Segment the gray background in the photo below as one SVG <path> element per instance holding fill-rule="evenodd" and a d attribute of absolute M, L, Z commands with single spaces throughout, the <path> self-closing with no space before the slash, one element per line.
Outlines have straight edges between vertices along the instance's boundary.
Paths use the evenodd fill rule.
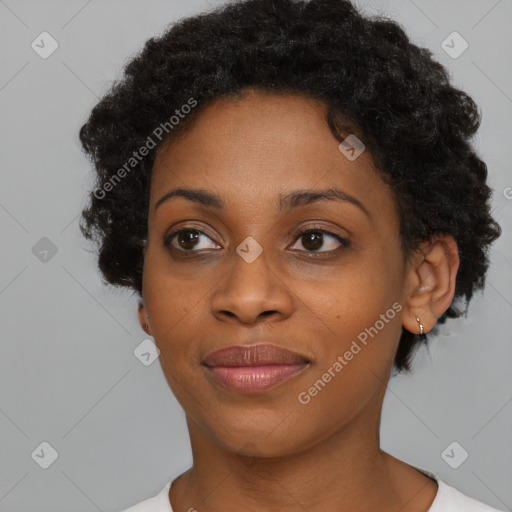
<path fill-rule="evenodd" d="M 78 217 L 91 183 L 90 167 L 79 146 L 77 133 L 93 105 L 120 73 L 123 65 L 150 36 L 161 33 L 172 20 L 209 8 L 215 0 L 126 0 L 54 1 L 0 0 L 0 131 L 1 151 L 0 221 L 2 238 L 0 286 L 1 328 L 0 384 L 0 511 L 114 511 L 156 494 L 166 483 L 190 466 L 191 454 L 183 413 L 166 384 L 158 359 L 146 367 L 132 353 L 146 336 L 137 323 L 136 298 L 127 292 L 102 286 L 94 258 L 78 231 Z M 509 0 L 417 0 L 359 1 L 365 12 L 386 14 L 401 22 L 416 43 L 429 47 L 452 74 L 454 83 L 468 91 L 483 110 L 483 125 L 475 142 L 489 167 L 489 183 L 494 188 L 493 213 L 505 232 L 491 251 L 492 264 L 485 293 L 474 298 L 467 318 L 449 322 L 429 349 L 416 354 L 415 374 L 392 379 L 383 410 L 382 447 L 393 455 L 432 472 L 460 490 L 503 510 L 512 510 L 512 355 L 511 332 L 512 294 L 511 249 L 512 191 L 510 127 L 512 109 L 511 34 L 512 5 Z M 45 30 L 57 40 L 60 47 L 45 60 L 30 47 L 33 40 Z M 469 453 L 468 460 L 453 470 L 440 455 L 455 440 Z M 455 60 L 440 45 L 455 30 L 469 42 L 469 48 Z M 59 455 L 48 469 L 41 468 L 36 455 L 46 441 Z M 50 239 L 58 252 L 40 253 L 48 244 Z"/>

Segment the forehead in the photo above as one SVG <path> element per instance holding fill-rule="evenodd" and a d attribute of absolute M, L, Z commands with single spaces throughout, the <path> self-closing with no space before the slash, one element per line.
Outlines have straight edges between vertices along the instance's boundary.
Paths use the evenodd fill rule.
<path fill-rule="evenodd" d="M 319 138 L 329 138 L 332 146 L 335 142 L 325 122 L 326 106 L 321 102 L 296 94 L 275 94 L 251 88 L 243 89 L 240 97 L 220 98 L 206 106 L 194 121 L 190 130 L 177 138 L 169 140 L 158 152 L 154 167 L 155 175 L 161 167 L 162 160 L 192 164 L 195 159 L 204 160 L 205 156 L 215 158 L 215 162 L 225 159 L 233 162 L 236 155 L 244 155 L 244 162 L 268 162 L 272 159 L 274 165 L 278 165 L 280 160 L 289 160 L 311 156 L 310 146 L 318 142 Z M 315 156 L 318 159 L 324 156 L 318 152 Z M 266 151 L 261 151 L 262 147 L 266 147 Z"/>
<path fill-rule="evenodd" d="M 166 192 L 174 187 L 206 188 L 229 200 L 259 201 L 271 198 L 275 204 L 275 196 L 289 190 L 335 187 L 357 197 L 370 208 L 376 204 L 394 211 L 395 206 L 392 192 L 375 169 L 369 151 L 364 151 L 355 161 L 350 161 L 338 148 L 339 142 L 332 133 L 326 121 L 327 106 L 318 100 L 297 94 L 276 94 L 255 89 L 245 89 L 241 97 L 218 99 L 202 110 L 189 131 L 161 147 L 154 164 L 151 188 L 151 206 Z"/>

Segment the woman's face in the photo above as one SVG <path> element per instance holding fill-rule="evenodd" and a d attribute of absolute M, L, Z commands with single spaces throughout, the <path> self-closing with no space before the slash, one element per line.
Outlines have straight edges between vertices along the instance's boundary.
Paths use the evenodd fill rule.
<path fill-rule="evenodd" d="M 150 191 L 149 234 L 143 279 L 143 300 L 167 380 L 188 418 L 210 439 L 235 452 L 248 454 L 285 455 L 307 448 L 361 419 L 377 418 L 401 332 L 402 302 L 409 292 L 407 267 L 400 248 L 398 215 L 392 192 L 373 169 L 367 150 L 352 162 L 341 152 L 326 123 L 324 104 L 304 97 L 247 90 L 243 99 L 217 101 L 202 112 L 190 132 L 161 149 L 155 162 Z M 209 353 L 234 345 L 258 344 L 266 342 L 299 354 L 309 362 L 291 378 L 262 391 L 246 392 L 227 389 L 203 363 Z M 337 198 L 280 202 L 280 198 L 301 191 L 312 193 L 327 189 L 338 190 L 361 203 Z M 216 196 L 222 205 L 205 204 L 176 195 L 155 206 L 161 197 L 176 189 L 200 190 Z M 172 237 L 177 229 L 199 230 Z"/>

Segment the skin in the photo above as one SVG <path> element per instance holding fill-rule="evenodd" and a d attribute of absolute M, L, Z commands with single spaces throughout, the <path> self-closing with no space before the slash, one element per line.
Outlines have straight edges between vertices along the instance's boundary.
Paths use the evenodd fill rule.
<path fill-rule="evenodd" d="M 436 495 L 437 482 L 379 448 L 379 432 L 382 404 L 402 328 L 419 333 L 418 316 L 428 333 L 453 299 L 459 259 L 456 243 L 450 236 L 440 235 L 426 242 L 406 261 L 400 247 L 398 214 L 394 194 L 375 171 L 368 149 L 351 163 L 341 152 L 325 120 L 326 105 L 298 94 L 277 95 L 248 87 L 241 98 L 217 100 L 201 112 L 190 131 L 160 148 L 154 166 L 150 192 L 149 229 L 143 276 L 143 297 L 138 313 L 141 327 L 155 339 L 167 381 L 185 412 L 194 460 L 192 468 L 175 482 L 168 495 L 174 510 L 207 512 L 219 510 L 274 511 L 336 511 L 426 512 Z M 302 373 L 268 391 L 252 395 L 239 394 L 216 385 L 201 362 L 209 352 L 236 344 L 249 344 L 267 341 L 307 356 L 311 363 Z M 373 325 L 396 302 L 403 307 L 306 405 L 297 400 L 300 393 L 308 390 L 365 329 Z M 276 206 L 279 195 L 300 189 L 315 190 L 336 187 L 357 198 L 369 213 L 346 201 L 323 200 L 281 212 Z M 173 197 L 153 210 L 158 199 L 176 187 L 203 189 L 219 195 L 225 203 L 222 209 L 204 206 L 182 197 Z M 173 251 L 163 243 L 167 235 L 184 226 L 204 231 L 195 244 L 181 245 L 175 236 Z M 235 249 L 250 235 L 264 250 L 251 264 L 240 257 Z M 317 248 L 301 231 L 320 228 L 349 240 L 348 248 L 326 232 Z"/>

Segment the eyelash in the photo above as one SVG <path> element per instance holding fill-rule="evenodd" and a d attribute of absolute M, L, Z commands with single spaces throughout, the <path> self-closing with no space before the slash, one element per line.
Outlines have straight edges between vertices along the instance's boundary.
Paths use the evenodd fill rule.
<path fill-rule="evenodd" d="M 324 255 L 329 255 L 336 253 L 340 250 L 350 247 L 350 241 L 337 234 L 322 228 L 314 226 L 301 231 L 296 234 L 293 240 L 293 245 L 304 235 L 312 232 L 326 234 L 340 242 L 341 246 L 336 249 L 325 251 L 316 251 L 300 250 L 297 252 L 307 253 L 316 257 L 321 257 Z M 193 227 L 183 227 L 169 234 L 164 240 L 164 244 L 169 250 L 184 253 L 188 253 L 192 254 L 199 251 L 193 249 L 189 250 L 173 247 L 171 244 L 172 240 L 178 235 L 183 232 L 193 231 L 205 236 L 213 241 L 205 232 Z"/>

